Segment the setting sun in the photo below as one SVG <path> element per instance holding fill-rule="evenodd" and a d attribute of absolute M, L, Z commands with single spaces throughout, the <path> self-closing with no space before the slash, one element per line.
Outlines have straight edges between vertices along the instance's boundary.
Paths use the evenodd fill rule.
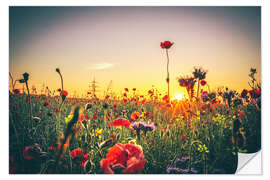
<path fill-rule="evenodd" d="M 179 93 L 178 93 L 171 99 L 178 100 L 182 100 L 184 98 L 183 94 Z"/>

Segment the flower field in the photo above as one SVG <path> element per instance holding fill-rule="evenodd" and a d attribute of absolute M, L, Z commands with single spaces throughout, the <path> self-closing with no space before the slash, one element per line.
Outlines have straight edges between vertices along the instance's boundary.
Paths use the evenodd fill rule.
<path fill-rule="evenodd" d="M 108 94 L 102 99 L 95 96 L 88 96 L 84 98 L 71 98 L 68 93 L 63 87 L 63 78 L 59 68 L 55 70 L 61 79 L 61 87 L 52 94 L 43 95 L 29 92 L 28 84 L 32 76 L 25 72 L 18 82 L 25 84 L 28 91 L 22 92 L 16 88 L 11 75 L 13 89 L 9 93 L 9 174 L 99 174 L 104 173 L 108 174 L 117 173 L 131 174 L 135 173 L 150 174 L 230 174 L 235 173 L 237 166 L 237 152 L 247 153 L 256 152 L 261 149 L 261 88 L 255 77 L 256 69 L 251 69 L 249 76 L 250 80 L 250 89 L 245 89 L 239 92 L 226 88 L 213 91 L 203 91 L 199 89 L 203 86 L 207 87 L 206 71 L 201 68 L 195 68 L 191 76 L 178 78 L 179 86 L 186 88 L 189 97 L 178 100 L 170 99 L 169 90 L 169 71 L 166 81 L 168 85 L 168 94 L 159 94 L 156 89 L 151 89 L 143 94 L 138 94 L 136 88 L 131 87 L 123 89 L 123 94 L 117 96 Z M 173 45 L 165 41 L 160 46 L 166 50 L 169 63 L 168 49 Z"/>

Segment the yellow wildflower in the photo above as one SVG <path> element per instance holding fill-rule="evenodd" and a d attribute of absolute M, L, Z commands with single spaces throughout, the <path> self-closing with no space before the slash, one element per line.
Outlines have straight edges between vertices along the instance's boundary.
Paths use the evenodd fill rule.
<path fill-rule="evenodd" d="M 209 151 L 205 144 L 203 146 L 200 144 L 197 149 L 200 153 L 201 152 L 209 153 Z"/>
<path fill-rule="evenodd" d="M 66 124 L 68 124 L 72 118 L 73 116 L 74 115 L 70 114 L 66 117 L 65 116 L 65 120 Z"/>
<path fill-rule="evenodd" d="M 92 136 L 96 136 L 97 138 L 101 138 L 101 135 L 103 130 L 98 128 L 94 130 L 92 130 Z"/>

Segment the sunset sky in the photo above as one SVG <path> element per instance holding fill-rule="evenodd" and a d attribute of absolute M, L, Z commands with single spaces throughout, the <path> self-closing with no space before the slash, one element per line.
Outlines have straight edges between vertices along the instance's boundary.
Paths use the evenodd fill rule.
<path fill-rule="evenodd" d="M 102 94 L 112 79 L 112 87 L 115 92 L 122 92 L 125 87 L 130 88 L 136 87 L 140 92 L 144 93 L 151 89 L 153 85 L 165 94 L 167 89 L 166 78 L 166 53 L 160 46 L 160 42 L 166 40 L 174 42 L 173 46 L 169 49 L 171 90 L 172 95 L 185 92 L 184 88 L 179 87 L 177 77 L 184 75 L 191 75 L 194 66 L 200 66 L 209 71 L 206 80 L 212 89 L 222 86 L 227 86 L 231 89 L 240 90 L 248 87 L 248 75 L 251 67 L 256 68 L 258 72 L 257 77 L 261 76 L 261 17 L 260 7 L 10 7 L 9 43 L 10 49 L 10 56 L 9 65 L 10 71 L 15 79 L 21 78 L 24 72 L 28 72 L 30 76 L 30 86 L 35 85 L 39 92 L 43 84 L 53 90 L 60 87 L 60 79 L 55 70 L 59 66 L 64 78 L 64 88 L 72 94 L 75 90 L 79 93 L 84 93 L 88 90 L 89 82 L 95 78 L 99 83 L 99 89 Z M 17 89 L 23 86 L 17 83 Z"/>

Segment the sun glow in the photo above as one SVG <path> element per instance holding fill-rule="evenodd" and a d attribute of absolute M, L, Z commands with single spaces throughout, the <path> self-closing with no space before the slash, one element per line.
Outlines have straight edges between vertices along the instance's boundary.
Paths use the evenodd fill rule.
<path fill-rule="evenodd" d="M 183 94 L 179 93 L 178 93 L 171 99 L 175 100 L 179 100 L 179 101 L 183 99 L 184 98 Z"/>

